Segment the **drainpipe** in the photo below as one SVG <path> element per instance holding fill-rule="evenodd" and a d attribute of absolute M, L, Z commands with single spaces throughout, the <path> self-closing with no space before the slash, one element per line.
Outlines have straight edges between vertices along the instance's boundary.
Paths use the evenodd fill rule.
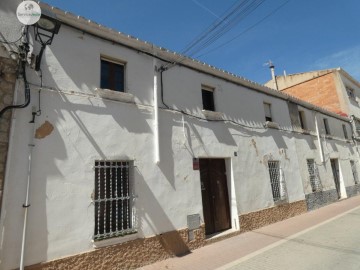
<path fill-rule="evenodd" d="M 28 210 L 30 206 L 29 202 L 30 200 L 30 190 L 31 174 L 31 170 L 32 152 L 35 145 L 34 144 L 35 126 L 36 108 L 33 108 L 32 113 L 32 119 L 29 123 L 31 126 L 31 131 L 32 129 L 31 136 L 28 146 L 28 164 L 27 181 L 26 192 L 25 201 L 23 205 L 24 211 L 24 220 L 23 225 L 22 240 L 21 249 L 20 266 L 20 270 L 24 270 L 24 256 L 25 250 L 26 234 L 27 224 Z"/>
<path fill-rule="evenodd" d="M 323 164 L 325 160 L 324 155 L 323 149 L 322 147 L 320 134 L 317 120 L 317 113 L 315 113 L 315 124 L 318 141 L 320 154 L 321 160 L 321 161 Z"/>
<path fill-rule="evenodd" d="M 159 139 L 159 122 L 158 115 L 159 111 L 158 104 L 158 82 L 157 69 L 155 65 L 155 59 L 154 61 L 154 65 L 155 69 L 154 76 L 154 93 L 153 91 L 154 98 L 154 105 L 153 103 L 154 109 L 154 159 L 156 164 L 158 164 L 160 162 Z"/>

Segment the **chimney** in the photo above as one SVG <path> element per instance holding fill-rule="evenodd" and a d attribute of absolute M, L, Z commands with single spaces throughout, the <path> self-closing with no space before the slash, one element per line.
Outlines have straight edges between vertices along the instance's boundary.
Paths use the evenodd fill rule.
<path fill-rule="evenodd" d="M 269 60 L 268 64 L 271 71 L 272 80 L 274 84 L 274 87 L 277 91 L 278 89 L 279 91 L 278 86 L 275 74 L 275 67 L 271 60 Z"/>

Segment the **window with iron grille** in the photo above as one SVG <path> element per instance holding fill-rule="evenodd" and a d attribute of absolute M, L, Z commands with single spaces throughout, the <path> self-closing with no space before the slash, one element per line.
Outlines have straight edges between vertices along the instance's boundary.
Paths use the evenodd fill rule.
<path fill-rule="evenodd" d="M 286 191 L 285 182 L 281 174 L 280 163 L 279 161 L 268 161 L 268 166 L 271 184 L 273 198 L 275 202 L 280 201 L 286 199 Z"/>
<path fill-rule="evenodd" d="M 127 161 L 95 161 L 95 192 L 94 196 L 95 210 L 95 225 L 94 240 L 99 240 L 112 237 L 121 236 L 135 232 L 134 220 L 132 210 L 131 200 L 132 200 L 130 181 L 130 176 L 131 162 Z"/>
<path fill-rule="evenodd" d="M 352 170 L 353 177 L 355 184 L 359 184 L 358 176 L 355 162 L 352 160 L 350 162 L 351 166 L 351 170 Z"/>
<path fill-rule="evenodd" d="M 312 189 L 313 192 L 320 191 L 322 190 L 322 188 L 318 170 L 317 166 L 314 159 L 307 159 L 307 167 L 308 169 L 310 182 Z"/>

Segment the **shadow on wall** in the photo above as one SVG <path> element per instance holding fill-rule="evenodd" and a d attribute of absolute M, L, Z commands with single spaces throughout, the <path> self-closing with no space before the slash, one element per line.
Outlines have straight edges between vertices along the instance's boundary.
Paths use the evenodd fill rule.
<path fill-rule="evenodd" d="M 55 178 L 62 175 L 61 171 L 56 166 L 55 160 L 65 160 L 67 156 L 64 143 L 59 133 L 55 130 L 52 134 L 52 138 L 51 142 L 40 139 L 34 139 L 35 146 L 33 149 L 31 163 L 31 174 L 29 200 L 30 205 L 28 215 L 25 250 L 25 264 L 28 265 L 47 260 L 49 236 L 48 222 L 49 218 L 47 210 L 47 202 L 50 196 L 47 192 L 49 182 L 49 178 Z M 21 240 L 22 234 L 21 234 L 24 218 L 24 212 L 21 206 L 25 199 L 25 194 L 27 175 L 28 156 L 27 152 L 29 141 L 28 133 L 32 128 L 28 123 L 32 118 L 30 106 L 19 112 L 17 125 L 22 128 L 22 132 L 15 134 L 13 141 L 21 140 L 21 144 L 15 146 L 15 149 L 20 146 L 23 151 L 14 152 L 18 164 L 26 165 L 24 168 L 16 167 L 15 170 L 21 173 L 22 177 L 8 183 L 7 192 L 12 195 L 18 202 L 11 209 L 7 209 L 8 214 L 4 222 L 3 256 L 5 256 L 3 263 L 5 267 L 13 264 L 17 265 L 20 261 Z M 35 119 L 35 129 L 39 126 L 44 117 L 40 116 Z M 13 199 L 7 198 L 7 205 L 11 206 Z M 67 213 L 58 213 L 60 217 Z M 11 172 L 12 175 L 17 174 L 17 172 Z"/>
<path fill-rule="evenodd" d="M 82 114 L 87 113 L 95 115 L 102 115 L 107 114 L 117 121 L 118 127 L 112 128 L 123 128 L 133 133 L 151 133 L 151 129 L 147 123 L 148 119 L 152 118 L 152 114 L 146 111 L 136 110 L 132 116 L 137 121 L 131 122 L 125 122 L 124 117 L 113 117 L 116 113 L 116 106 L 111 106 L 104 108 L 91 105 L 75 104 L 69 101 L 66 95 L 60 93 L 50 96 L 47 108 L 43 108 L 42 115 L 36 119 L 36 129 L 47 119 L 54 128 L 48 138 L 40 139 L 35 139 L 35 147 L 33 153 L 32 166 L 33 170 L 32 174 L 31 191 L 30 199 L 31 205 L 28 218 L 27 241 L 25 257 L 25 262 L 28 265 L 48 260 L 48 255 L 49 232 L 55 239 L 67 237 L 64 234 L 64 228 L 72 227 L 71 218 L 60 220 L 56 217 L 69 216 L 68 207 L 57 207 L 49 206 L 49 202 L 54 203 L 66 200 L 66 196 L 74 196 L 72 192 L 61 194 L 53 194 L 49 188 L 49 183 L 53 188 L 55 184 L 58 190 L 67 190 L 70 185 L 64 186 L 70 182 L 76 185 L 73 179 L 69 179 L 70 175 L 63 175 L 63 170 L 56 165 L 58 160 L 66 160 L 69 166 L 76 166 L 78 160 L 70 160 L 68 155 L 69 147 L 80 154 L 76 144 L 69 142 L 65 144 L 63 136 L 65 132 L 61 128 L 60 120 L 72 119 L 99 155 L 104 159 L 108 156 L 102 150 L 87 127 L 83 120 Z M 13 235 L 5 234 L 4 246 L 10 246 L 16 241 L 20 246 L 21 240 L 21 234 Z M 48 220 L 54 221 L 59 220 L 58 224 L 53 226 L 57 227 L 50 232 L 48 226 Z M 7 228 L 15 228 L 19 227 L 19 221 L 14 224 L 7 224 Z M 11 256 L 8 253 L 8 258 L 14 258 L 18 260 L 17 256 Z M 23 216 L 21 211 L 21 216 L 15 220 L 22 220 Z M 64 179 L 65 182 L 60 181 L 57 179 Z M 68 115 L 63 115 L 64 110 Z M 31 119 L 31 113 L 29 113 L 29 119 Z M 21 202 L 24 198 L 20 196 Z M 59 103 L 60 99 L 64 103 Z M 15 183 L 12 188 L 16 188 Z M 61 99 L 57 95 L 61 95 Z M 24 143 L 28 144 L 28 140 Z"/>
<path fill-rule="evenodd" d="M 119 130 L 126 130 L 130 133 L 143 134 L 151 134 L 152 132 L 148 122 L 153 117 L 151 112 L 137 108 L 133 105 L 125 104 L 120 104 L 116 102 L 106 101 L 104 103 L 107 107 L 101 107 L 91 104 L 76 104 L 73 102 L 69 101 L 68 96 L 60 92 L 59 93 L 63 102 L 63 103 L 57 112 L 59 118 L 61 118 L 66 121 L 66 117 L 63 112 L 68 113 L 79 128 L 102 159 L 107 159 L 108 155 L 104 153 L 99 144 L 93 137 L 104 138 L 105 135 L 111 138 L 113 132 L 119 132 Z M 97 116 L 103 116 L 106 115 L 110 117 L 109 119 L 105 119 L 109 124 L 105 130 L 101 129 L 95 130 L 96 134 L 92 131 L 89 130 L 89 126 L 94 126 L 95 121 L 104 121 L 104 118 L 97 118 Z M 131 120 L 126 117 L 121 116 L 118 109 L 121 105 L 123 110 L 125 106 L 131 106 Z M 92 123 L 87 123 L 82 119 L 87 118 L 88 121 L 90 116 L 84 117 L 84 114 L 93 115 Z M 116 138 L 117 141 L 122 138 Z M 114 126 L 114 122 L 118 124 Z M 115 143 L 114 139 L 112 143 Z"/>
<path fill-rule="evenodd" d="M 130 57 L 144 57 L 142 60 L 149 65 L 149 69 L 144 72 L 145 66 L 138 61 L 131 61 L 127 63 L 126 69 L 130 75 L 125 85 L 126 93 L 128 89 L 132 93 L 140 88 L 146 89 L 146 93 L 150 92 L 151 94 L 145 97 L 137 96 L 143 104 L 153 104 L 152 92 L 153 82 L 153 62 L 149 60 L 148 56 L 140 55 L 133 50 L 125 49 L 121 46 L 109 41 L 87 34 L 82 31 L 74 29 L 68 29 L 64 24 L 60 29 L 59 34 L 55 36 L 54 41 L 46 50 L 41 65 L 43 73 L 44 85 L 55 86 L 63 90 L 73 90 L 85 93 L 97 95 L 95 89 L 100 87 L 100 82 L 101 68 L 100 59 L 102 54 L 116 55 L 121 60 L 126 61 L 122 57 L 128 58 L 130 54 L 134 54 Z M 40 50 L 38 43 L 35 47 L 36 52 Z M 139 81 L 139 77 L 146 78 Z M 139 82 L 147 82 L 143 84 L 139 84 Z"/>
<path fill-rule="evenodd" d="M 161 243 L 165 251 L 172 255 L 181 256 L 189 253 L 190 250 L 186 243 L 188 241 L 182 237 L 173 225 L 167 215 L 164 211 L 157 198 L 139 170 L 136 168 L 134 175 L 137 182 L 140 190 L 137 192 L 141 193 L 141 197 L 138 198 L 136 202 L 137 208 L 138 226 L 141 231 L 145 226 L 143 223 L 146 222 L 146 226 L 149 226 L 154 234 L 158 235 Z M 160 187 L 162 183 L 158 183 Z"/>

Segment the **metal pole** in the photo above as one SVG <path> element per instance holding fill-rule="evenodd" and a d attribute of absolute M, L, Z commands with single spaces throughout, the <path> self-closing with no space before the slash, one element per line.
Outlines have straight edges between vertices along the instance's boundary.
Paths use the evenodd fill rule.
<path fill-rule="evenodd" d="M 30 190 L 31 172 L 31 168 L 32 152 L 35 145 L 34 146 L 35 124 L 36 110 L 37 109 L 33 108 L 32 116 L 32 120 L 28 123 L 31 124 L 31 125 L 32 130 L 31 135 L 28 146 L 28 164 L 27 181 L 26 192 L 25 201 L 23 205 L 24 211 L 24 219 L 22 237 L 21 251 L 20 264 L 20 270 L 24 270 L 24 258 L 25 246 L 26 236 L 27 222 L 28 212 L 30 205 L 29 203 L 30 199 Z"/>

